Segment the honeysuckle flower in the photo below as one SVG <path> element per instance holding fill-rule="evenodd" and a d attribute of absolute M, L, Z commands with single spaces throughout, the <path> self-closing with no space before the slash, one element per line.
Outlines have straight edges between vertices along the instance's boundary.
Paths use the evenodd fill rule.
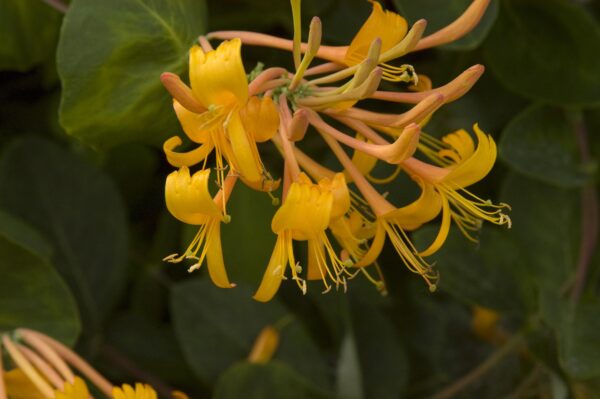
<path fill-rule="evenodd" d="M 73 351 L 61 343 L 46 335 L 30 329 L 17 329 L 11 334 L 3 334 L 0 345 L 0 355 L 3 348 L 12 364 L 17 367 L 5 373 L 2 360 L 3 356 L 0 357 L 0 398 L 19 399 L 90 399 L 90 391 L 87 384 L 81 376 L 96 387 L 106 398 L 115 399 L 156 399 L 157 395 L 153 388 L 148 385 L 137 383 L 135 389 L 128 385 L 116 388 L 89 364 Z M 179 397 L 186 398 L 185 394 Z"/>
<path fill-rule="evenodd" d="M 16 368 L 4 373 L 3 380 L 5 391 L 9 398 L 14 399 L 45 399 L 45 396 L 40 392 L 23 371 L 19 368 Z M 0 385 L 2 385 L 1 380 Z"/>
<path fill-rule="evenodd" d="M 442 221 L 438 235 L 430 247 L 420 253 L 423 257 L 429 255 L 440 249 L 450 230 L 451 219 L 456 224 L 466 237 L 473 241 L 478 241 L 472 235 L 473 231 L 478 231 L 483 220 L 494 224 L 511 226 L 511 221 L 505 212 L 511 208 L 503 203 L 496 205 L 474 195 L 465 188 L 483 179 L 491 171 L 496 159 L 496 145 L 491 136 L 486 135 L 476 123 L 473 127 L 478 141 L 476 146 L 470 134 L 464 130 L 460 130 L 443 137 L 441 141 L 427 135 L 421 146 L 421 150 L 439 166 L 427 164 L 414 158 L 406 160 L 403 165 L 406 171 L 411 175 L 420 178 L 427 185 L 434 187 L 442 202 Z"/>
<path fill-rule="evenodd" d="M 273 297 L 287 274 L 306 293 L 307 280 L 321 280 L 326 290 L 346 286 L 347 281 L 361 272 L 384 293 L 385 287 L 376 261 L 388 239 L 408 269 L 424 278 L 432 291 L 436 288 L 438 273 L 426 259 L 443 245 L 453 220 L 470 240 L 483 221 L 510 225 L 504 204 L 496 205 L 478 198 L 464 189 L 486 176 L 496 160 L 496 148 L 492 138 L 475 127 L 477 146 L 468 133 L 461 130 L 438 140 L 421 131 L 440 107 L 465 95 L 485 71 L 483 65 L 474 65 L 446 84 L 438 87 L 408 64 L 397 66 L 391 63 L 406 54 L 450 42 L 464 36 L 478 23 L 490 0 L 475 0 L 455 22 L 424 38 L 426 21 L 420 20 L 409 26 L 404 18 L 372 2 L 372 12 L 348 46 L 322 46 L 322 26 L 319 17 L 312 18 L 306 44 L 301 42 L 300 0 L 292 0 L 293 39 L 289 40 L 253 32 L 225 31 L 208 33 L 190 52 L 190 88 L 175 75 L 166 73 L 161 76 L 164 85 L 174 98 L 173 106 L 187 138 L 199 146 L 187 152 L 175 151 L 184 142 L 178 135 L 165 141 L 163 148 L 169 163 L 179 169 L 167 177 L 165 196 L 168 210 L 181 222 L 199 226 L 199 232 L 184 253 L 164 258 L 171 263 L 193 258 L 196 262 L 189 270 L 198 268 L 206 257 L 211 278 L 219 287 L 233 287 L 227 276 L 220 238 L 220 223 L 229 221 L 226 204 L 236 178 L 254 190 L 266 192 L 279 208 L 270 224 L 277 241 L 254 298 L 265 302 Z M 258 66 L 247 76 L 240 55 L 240 43 L 291 50 L 295 69 Z M 376 186 L 394 183 L 400 172 L 406 173 L 421 190 L 420 196 L 411 203 L 397 208 Z M 316 132 L 321 136 L 342 166 L 342 170 L 333 170 L 322 165 L 300 148 L 305 137 Z M 440 217 L 439 235 L 428 248 L 418 249 L 412 244 L 409 233 Z M 283 168 L 272 177 L 263 164 L 258 143 L 272 141 L 283 159 Z M 402 113 L 383 113 L 361 108 L 365 99 L 410 104 L 411 108 Z M 214 153 L 219 193 L 213 199 L 208 190 L 211 163 L 207 158 Z M 308 250 L 306 268 L 298 262 L 293 241 L 304 241 Z M 405 90 L 384 91 L 379 88 L 382 78 L 399 83 Z M 390 165 L 392 172 L 383 178 L 371 173 L 381 163 Z M 214 51 L 209 40 L 225 40 Z M 281 196 L 274 196 L 281 180 Z M 375 278 L 369 273 L 373 266 L 378 271 Z M 315 66 L 310 65 L 317 59 L 326 60 Z M 192 174 L 190 168 L 200 169 Z"/>
<path fill-rule="evenodd" d="M 180 262 L 185 259 L 192 259 L 197 261 L 187 270 L 191 271 L 199 269 L 206 257 L 210 277 L 217 287 L 228 288 L 234 286 L 229 281 L 225 268 L 221 245 L 220 230 L 221 222 L 230 220 L 228 215 L 224 214 L 224 205 L 235 182 L 235 177 L 229 176 L 224 183 L 224 189 L 213 199 L 209 192 L 208 186 L 210 178 L 210 169 L 202 170 L 190 175 L 190 171 L 185 165 L 178 170 L 173 172 L 166 178 L 165 195 L 167 207 L 171 214 L 179 220 L 187 224 L 200 226 L 197 234 L 182 255 L 169 255 L 165 260 L 174 263 Z"/>
<path fill-rule="evenodd" d="M 134 388 L 127 384 L 122 385 L 122 387 L 117 387 L 113 388 L 113 395 L 114 399 L 157 399 L 157 395 L 154 389 L 150 386 L 146 384 L 137 383 Z"/>
<path fill-rule="evenodd" d="M 76 376 L 73 383 L 66 382 L 62 391 L 58 390 L 55 391 L 55 399 L 88 399 L 90 395 L 87 386 L 83 380 Z"/>
<path fill-rule="evenodd" d="M 249 96 L 248 83 L 240 52 L 241 43 L 239 39 L 224 42 L 215 50 L 205 51 L 198 45 L 191 47 L 189 58 L 189 77 L 191 85 L 191 90 L 174 74 L 164 73 L 161 80 L 174 97 L 174 108 L 184 130 L 189 139 L 202 145 L 197 149 L 183 154 L 174 152 L 174 148 L 181 144 L 181 139 L 172 138 L 165 143 L 165 149 L 170 163 L 177 167 L 195 165 L 205 160 L 214 148 L 219 171 L 218 180 L 220 185 L 224 179 L 225 166 L 230 166 L 241 179 L 257 187 L 266 180 L 270 180 L 260 158 L 255 142 L 268 140 L 275 132 L 278 124 L 278 115 L 272 102 L 269 98 L 260 99 Z"/>
<path fill-rule="evenodd" d="M 307 292 L 306 280 L 299 276 L 303 269 L 296 262 L 293 246 L 293 241 L 306 241 L 308 246 L 308 264 L 307 279 L 322 279 L 326 290 L 330 289 L 332 284 L 337 286 L 346 282 L 345 278 L 352 275 L 345 269 L 352 263 L 347 261 L 342 261 L 336 253 L 326 234 L 326 230 L 332 218 L 338 218 L 345 213 L 345 209 L 349 204 L 348 194 L 343 192 L 345 189 L 330 181 L 322 181 L 318 184 L 313 184 L 306 174 L 300 174 L 295 182 L 291 183 L 285 200 L 274 216 L 271 225 L 273 232 L 278 235 L 274 250 L 260 285 L 254 296 L 258 301 L 267 301 L 271 299 L 284 279 L 286 270 L 289 264 L 292 277 L 302 291 Z"/>

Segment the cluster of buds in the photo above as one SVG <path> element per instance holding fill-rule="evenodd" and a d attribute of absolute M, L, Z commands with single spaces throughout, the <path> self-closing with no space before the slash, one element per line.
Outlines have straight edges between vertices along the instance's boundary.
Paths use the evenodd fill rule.
<path fill-rule="evenodd" d="M 474 124 L 474 136 L 462 129 L 438 139 L 420 130 L 438 108 L 465 95 L 483 73 L 484 66 L 474 65 L 445 85 L 433 89 L 430 79 L 415 72 L 413 66 L 391 64 L 401 56 L 457 40 L 476 27 L 490 0 L 475 0 L 455 22 L 424 38 L 426 20 L 419 20 L 410 27 L 402 16 L 382 9 L 380 3 L 372 2 L 372 12 L 349 46 L 321 46 L 322 31 L 320 19 L 312 18 L 307 43 L 301 42 L 300 0 L 291 0 L 294 25 L 293 41 L 246 31 L 218 31 L 202 36 L 189 53 L 189 87 L 175 74 L 164 72 L 160 80 L 173 97 L 174 109 L 188 139 L 199 145 L 189 152 L 174 151 L 184 142 L 176 135 L 163 144 L 168 162 L 178 169 L 166 177 L 166 204 L 172 215 L 184 223 L 200 226 L 197 234 L 183 254 L 165 257 L 168 262 L 193 261 L 190 271 L 197 269 L 206 259 L 211 280 L 219 287 L 233 287 L 225 269 L 219 226 L 231 220 L 226 204 L 237 181 L 269 195 L 278 209 L 271 223 L 277 242 L 254 298 L 260 301 L 270 301 L 287 275 L 306 293 L 307 280 L 321 280 L 326 292 L 333 287 L 346 289 L 348 280 L 361 273 L 382 291 L 386 290 L 376 261 L 387 237 L 408 269 L 422 277 L 431 290 L 435 290 L 439 272 L 425 259 L 442 247 L 453 221 L 467 238 L 474 241 L 483 221 L 510 226 L 505 204 L 494 205 L 464 189 L 485 177 L 496 161 L 496 146 L 492 138 Z M 280 67 L 258 68 L 246 75 L 241 56 L 241 44 L 290 50 L 296 70 L 290 71 Z M 414 202 L 397 208 L 376 186 L 393 183 L 402 171 L 419 186 L 421 194 Z M 340 163 L 340 171 L 328 169 L 300 148 L 306 135 L 318 135 Z M 408 233 L 441 216 L 438 235 L 427 248 L 418 249 L 411 243 Z M 408 111 L 398 114 L 379 113 L 357 107 L 358 102 L 366 99 L 413 105 Z M 272 141 L 284 160 L 282 171 L 267 170 L 261 159 L 259 143 Z M 297 261 L 293 241 L 307 241 L 306 269 Z M 378 163 L 392 164 L 395 172 L 383 180 L 371 174 Z M 218 193 L 213 197 L 209 191 L 211 153 L 214 157 Z M 380 91 L 381 80 L 394 82 L 406 91 Z M 211 44 L 214 39 L 223 41 L 215 50 Z"/>
<path fill-rule="evenodd" d="M 91 398 L 86 380 L 93 385 L 107 398 L 116 399 L 156 399 L 157 395 L 153 388 L 148 385 L 139 383 L 134 387 L 126 384 L 121 387 L 115 387 L 89 364 L 76 353 L 58 341 L 40 332 L 23 328 L 15 330 L 12 334 L 4 334 L 0 343 L 0 399 L 86 399 Z M 5 371 L 3 364 L 3 349 L 12 366 L 9 371 Z M 188 397 L 179 393 L 174 393 L 173 398 L 183 399 Z"/>

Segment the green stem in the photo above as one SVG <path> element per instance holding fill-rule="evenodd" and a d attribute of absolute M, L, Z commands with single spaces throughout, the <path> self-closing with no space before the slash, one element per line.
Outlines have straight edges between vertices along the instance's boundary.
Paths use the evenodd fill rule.
<path fill-rule="evenodd" d="M 449 399 L 455 397 L 460 392 L 478 380 L 504 359 L 504 358 L 522 345 L 522 334 L 517 334 L 491 355 L 482 363 L 478 366 L 459 379 L 432 396 L 430 399 Z"/>

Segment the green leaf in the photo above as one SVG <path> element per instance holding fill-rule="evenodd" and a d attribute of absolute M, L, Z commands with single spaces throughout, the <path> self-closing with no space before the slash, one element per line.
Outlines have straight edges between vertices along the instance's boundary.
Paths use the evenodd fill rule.
<path fill-rule="evenodd" d="M 426 36 L 439 30 L 451 23 L 461 15 L 469 6 L 473 0 L 394 0 L 395 5 L 397 6 L 400 12 L 411 24 L 422 18 L 427 19 L 427 29 L 425 35 Z M 476 28 L 471 32 L 457 41 L 446 45 L 440 48 L 451 50 L 459 50 L 463 51 L 470 50 L 477 48 L 483 41 L 493 25 L 498 13 L 498 0 L 493 0 L 489 5 L 482 19 Z"/>
<path fill-rule="evenodd" d="M 51 258 L 53 251 L 53 249 L 49 243 L 45 240 L 43 236 L 29 226 L 25 224 L 20 220 L 0 210 L 0 235 L 14 243 L 26 249 L 41 258 L 47 260 Z"/>
<path fill-rule="evenodd" d="M 600 76 L 597 72 L 600 68 L 600 29 L 592 17 L 579 6 L 572 4 L 566 0 L 506 0 L 501 2 L 499 16 L 484 45 L 484 51 L 486 62 L 504 85 L 512 90 L 529 98 L 565 105 L 591 105 L 600 103 Z"/>
<path fill-rule="evenodd" d="M 54 53 L 62 16 L 59 12 L 41 1 L 33 0 L 12 0 L 0 2 L 0 37 L 2 37 L 2 44 L 0 48 L 0 70 L 9 70 L 26 71 L 48 59 Z"/>
<path fill-rule="evenodd" d="M 520 256 L 511 230 L 500 230 L 492 227 L 485 226 L 482 231 L 479 245 L 475 245 L 464 237 L 459 230 L 451 230 L 449 237 L 440 251 L 428 258 L 428 262 L 435 262 L 440 274 L 439 287 L 465 302 L 469 304 L 478 304 L 505 313 L 516 315 L 521 314 L 531 307 L 532 299 L 530 295 L 533 286 L 526 272 L 526 260 Z M 424 227 L 413 236 L 417 248 L 423 248 L 430 244 L 437 234 L 437 229 L 430 227 Z"/>
<path fill-rule="evenodd" d="M 517 244 L 512 256 L 523 260 L 522 266 L 535 280 L 536 285 L 548 290 L 553 293 L 560 290 L 569 279 L 574 271 L 575 265 L 579 250 L 580 213 L 579 208 L 580 204 L 579 191 L 561 189 L 514 174 L 510 174 L 503 187 L 501 199 L 512 207 L 510 215 L 512 222 L 512 229 L 508 231 Z M 498 252 L 498 256 L 504 255 Z"/>
<path fill-rule="evenodd" d="M 232 279 L 239 280 L 258 286 L 275 245 L 276 237 L 271 228 L 271 221 L 278 207 L 272 205 L 271 199 L 264 193 L 254 191 L 242 184 L 238 184 L 228 203 L 227 209 L 232 218 L 230 223 L 222 225 L 222 239 L 225 262 Z"/>
<path fill-rule="evenodd" d="M 47 260 L 49 245 L 42 240 L 37 232 L 13 217 L 1 213 L 0 248 L 0 324 L 0 332 L 7 331 L 22 327 L 31 328 L 45 333 L 70 345 L 74 343 L 80 331 L 80 324 L 76 304 L 67 286 Z"/>
<path fill-rule="evenodd" d="M 574 123 L 576 115 L 564 109 L 537 104 L 530 107 L 514 118 L 504 130 L 500 144 L 500 155 L 513 169 L 529 177 L 565 188 L 581 186 L 590 180 L 591 174 L 581 163 L 576 140 Z"/>
<path fill-rule="evenodd" d="M 350 320 L 350 331 L 342 343 L 338 369 L 338 377 L 337 386 L 341 398 L 399 398 L 405 388 L 408 380 L 408 361 L 403 348 L 399 341 L 394 327 L 377 306 L 351 297 L 349 310 Z M 361 392 L 352 392 L 360 387 Z M 354 347 L 348 347 L 348 340 Z"/>
<path fill-rule="evenodd" d="M 600 340 L 597 339 L 600 328 L 600 301 L 596 299 L 594 300 L 585 300 L 579 303 L 575 310 L 567 306 L 563 311 L 562 318 L 562 323 L 559 329 L 559 358 L 561 363 L 568 374 L 575 379 L 587 379 L 595 377 L 600 377 Z"/>
<path fill-rule="evenodd" d="M 176 285 L 172 289 L 171 307 L 175 325 L 175 331 L 187 360 L 198 377 L 207 384 L 213 381 L 232 364 L 247 357 L 257 336 L 264 326 L 292 321 L 281 328 L 280 345 L 276 353 L 276 358 L 287 363 L 307 379 L 322 387 L 329 386 L 325 365 L 316 346 L 298 320 L 294 321 L 283 306 L 274 300 L 265 304 L 252 300 L 253 291 L 241 285 L 231 289 L 221 289 L 216 287 L 209 280 L 193 279 Z"/>
<path fill-rule="evenodd" d="M 118 315 L 111 319 L 106 334 L 106 342 L 119 353 L 123 354 L 143 370 L 159 376 L 176 385 L 182 385 L 193 378 L 179 347 L 171 324 L 155 322 L 148 319 L 138 313 L 129 312 Z M 114 367 L 110 367 L 112 372 L 111 377 L 114 373 Z"/>
<path fill-rule="evenodd" d="M 205 27 L 205 3 L 200 0 L 74 0 L 65 19 L 58 48 L 58 70 L 62 81 L 63 95 L 60 110 L 61 123 L 68 133 L 92 145 L 105 146 L 134 141 L 158 143 L 178 129 L 170 97 L 159 81 L 161 72 L 170 71 L 182 76 L 186 70 L 188 50 Z"/>
<path fill-rule="evenodd" d="M 128 239 L 124 211 L 119 197 L 111 182 L 96 169 L 47 140 L 33 137 L 22 137 L 7 145 L 0 161 L 0 205 L 38 229 L 53 246 L 55 250 L 52 262 L 72 289 L 78 300 L 85 327 L 92 329 L 97 327 L 96 323 L 103 319 L 112 308 L 123 285 L 126 268 Z"/>
<path fill-rule="evenodd" d="M 322 392 L 316 389 L 284 363 L 277 361 L 272 361 L 264 365 L 241 362 L 234 365 L 222 374 L 218 380 L 212 399 L 237 399 L 241 398 L 250 399 L 274 398 L 281 399 L 323 399 L 329 397 Z"/>

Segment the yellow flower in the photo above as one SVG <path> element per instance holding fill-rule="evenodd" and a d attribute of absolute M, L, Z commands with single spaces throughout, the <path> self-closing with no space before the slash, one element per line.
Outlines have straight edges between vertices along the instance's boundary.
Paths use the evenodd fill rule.
<path fill-rule="evenodd" d="M 32 382 L 28 376 L 19 368 L 14 369 L 4 373 L 4 382 L 8 396 L 12 399 L 45 399 L 45 397 Z"/>
<path fill-rule="evenodd" d="M 373 7 L 370 15 L 353 39 L 344 56 L 344 63 L 349 66 L 358 64 L 366 57 L 372 42 L 377 39 L 381 39 L 381 52 L 384 53 L 400 42 L 406 35 L 408 29 L 408 25 L 405 19 L 396 13 L 387 10 L 383 10 L 381 4 L 376 1 L 371 1 Z"/>
<path fill-rule="evenodd" d="M 275 247 L 259 288 L 253 297 L 260 301 L 269 301 L 277 291 L 283 279 L 288 263 L 291 270 L 292 278 L 304 293 L 306 290 L 306 281 L 299 276 L 303 269 L 296 263 L 293 247 L 293 240 L 300 241 L 308 241 L 308 264 L 307 279 L 321 279 L 327 291 L 332 287 L 328 281 L 333 282 L 336 286 L 345 284 L 345 275 L 350 275 L 345 269 L 350 264 L 339 259 L 332 246 L 327 236 L 326 231 L 332 217 L 339 217 L 344 214 L 350 202 L 344 196 L 343 191 L 348 189 L 339 185 L 343 178 L 341 174 L 333 182 L 324 180 L 317 184 L 312 183 L 306 175 L 300 174 L 298 180 L 292 183 L 283 204 L 274 215 L 272 222 L 272 230 L 277 236 Z"/>
<path fill-rule="evenodd" d="M 73 383 L 66 382 L 64 385 L 64 388 L 62 392 L 58 390 L 55 393 L 55 399 L 88 399 L 90 395 L 87 387 L 84 381 L 78 377 L 75 377 Z"/>
<path fill-rule="evenodd" d="M 171 74 L 163 74 L 163 82 L 174 97 L 174 109 L 185 133 L 193 141 L 202 145 L 198 148 L 187 153 L 178 153 L 173 150 L 182 143 L 178 137 L 173 137 L 165 142 L 164 150 L 170 163 L 177 167 L 194 165 L 202 161 L 206 162 L 206 157 L 215 149 L 219 185 L 224 180 L 225 161 L 238 174 L 242 180 L 254 188 L 271 190 L 277 187 L 264 183 L 271 180 L 265 170 L 259 155 L 256 142 L 268 140 L 276 132 L 279 122 L 277 110 L 270 98 L 249 97 L 248 84 L 240 53 L 241 42 L 238 38 L 230 41 L 225 41 L 215 50 L 205 52 L 198 46 L 191 47 L 189 59 L 189 75 L 191 86 L 191 91 L 176 77 Z"/>
<path fill-rule="evenodd" d="M 474 128 L 477 139 L 477 147 L 469 133 L 463 129 L 445 136 L 441 141 L 423 134 L 424 141 L 419 147 L 422 152 L 439 166 L 430 165 L 414 158 L 405 161 L 403 165 L 408 173 L 414 177 L 424 182 L 426 186 L 433 187 L 440 197 L 442 209 L 442 220 L 439 232 L 433 243 L 425 250 L 421 252 L 421 256 L 427 256 L 438 250 L 443 244 L 449 232 L 451 222 L 453 220 L 466 237 L 473 241 L 478 241 L 472 235 L 473 231 L 478 231 L 483 220 L 499 225 L 511 225 L 510 218 L 506 215 L 505 210 L 510 209 L 508 205 L 502 203 L 497 205 L 476 196 L 464 188 L 479 181 L 489 173 L 495 163 L 497 152 L 494 140 L 486 134 L 475 123 Z"/>
<path fill-rule="evenodd" d="M 179 262 L 185 259 L 193 259 L 197 262 L 189 268 L 190 272 L 199 268 L 206 257 L 210 277 L 217 286 L 224 288 L 232 287 L 225 269 L 221 245 L 220 230 L 220 225 L 223 220 L 227 220 L 217 203 L 225 204 L 226 198 L 217 196 L 214 200 L 209 192 L 208 187 L 210 175 L 210 170 L 202 170 L 191 176 L 188 168 L 184 166 L 177 171 L 173 172 L 166 178 L 165 195 L 167 207 L 173 216 L 184 223 L 200 226 L 198 232 L 185 252 L 181 255 L 170 255 L 164 259 L 170 262 Z"/>
<path fill-rule="evenodd" d="M 395 208 L 381 197 L 377 206 L 376 231 L 369 250 L 356 265 L 365 266 L 374 262 L 382 251 L 386 236 L 390 239 L 391 243 L 403 262 L 411 272 L 418 274 L 424 279 L 432 291 L 436 289 L 437 281 L 439 277 L 438 272 L 420 256 L 407 235 L 406 230 L 415 230 L 423 224 L 435 218 L 441 210 L 441 203 L 439 195 L 434 191 L 432 187 L 421 183 L 422 192 L 419 198 L 412 203 L 400 208 Z"/>
<path fill-rule="evenodd" d="M 128 384 L 124 384 L 121 388 L 115 387 L 112 392 L 114 399 L 157 399 L 157 394 L 151 386 L 145 384 L 137 383 L 134 388 Z"/>

